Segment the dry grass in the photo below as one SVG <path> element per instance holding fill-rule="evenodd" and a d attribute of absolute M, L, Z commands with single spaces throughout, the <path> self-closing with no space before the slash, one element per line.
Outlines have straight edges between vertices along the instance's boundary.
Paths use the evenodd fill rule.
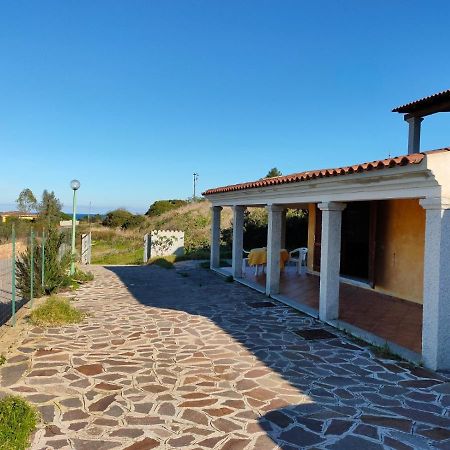
<path fill-rule="evenodd" d="M 91 227 L 93 244 L 92 251 L 92 264 L 142 264 L 143 258 L 143 238 L 145 234 L 157 229 L 185 231 L 185 249 L 188 255 L 193 258 L 207 259 L 209 255 L 210 223 L 210 203 L 205 201 L 188 204 L 177 209 L 169 211 L 157 217 L 147 217 L 143 225 L 136 229 L 126 230 L 108 228 L 97 224 Z M 224 208 L 222 212 L 222 228 L 229 228 L 232 222 L 232 213 L 231 208 Z M 79 233 L 88 232 L 88 226 L 85 224 L 79 227 Z"/>
<path fill-rule="evenodd" d="M 12 256 L 12 243 L 8 243 L 4 244 L 0 244 L 0 259 L 4 259 L 11 258 Z M 27 246 L 26 242 L 18 241 L 16 243 L 16 255 L 25 251 Z"/>
<path fill-rule="evenodd" d="M 210 213 L 211 204 L 207 201 L 192 203 L 172 211 L 170 211 L 160 216 L 147 219 L 146 228 L 149 230 L 155 229 L 178 230 L 185 232 L 185 247 L 188 252 L 203 247 L 209 247 L 210 231 L 210 226 L 211 222 Z M 232 213 L 231 208 L 223 208 L 222 213 L 221 222 L 222 228 L 227 228 L 231 226 L 232 220 Z"/>

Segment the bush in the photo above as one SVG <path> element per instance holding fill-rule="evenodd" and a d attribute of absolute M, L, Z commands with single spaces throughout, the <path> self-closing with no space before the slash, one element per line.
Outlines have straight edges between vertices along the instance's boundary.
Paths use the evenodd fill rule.
<path fill-rule="evenodd" d="M 71 278 L 78 283 L 81 284 L 91 281 L 94 279 L 94 275 L 90 272 L 85 272 L 77 268 L 75 268 L 75 272 L 73 276 Z"/>
<path fill-rule="evenodd" d="M 145 220 L 144 216 L 140 215 L 133 215 L 127 219 L 121 226 L 121 228 L 125 230 L 130 229 L 136 228 L 142 225 L 145 221 Z"/>
<path fill-rule="evenodd" d="M 118 228 L 127 229 L 136 228 L 141 225 L 145 222 L 145 218 L 141 215 L 136 215 L 124 209 L 119 209 L 112 211 L 108 212 L 102 222 L 102 225 L 112 228 Z"/>
<path fill-rule="evenodd" d="M 68 274 L 71 258 L 70 252 L 61 253 L 62 246 L 67 237 L 55 227 L 50 227 L 45 235 L 44 250 L 45 248 L 44 265 L 45 276 L 43 287 L 41 278 L 42 266 L 42 242 L 35 241 L 33 249 L 34 257 L 34 296 L 37 297 L 52 293 L 59 288 L 70 286 L 70 280 Z M 20 256 L 17 262 L 17 285 L 25 299 L 29 299 L 30 295 L 31 252 L 30 246 L 28 246 L 26 251 Z"/>
<path fill-rule="evenodd" d="M 25 450 L 29 445 L 29 437 L 36 427 L 38 419 L 38 414 L 34 407 L 20 397 L 16 396 L 8 396 L 0 400 L 0 450 Z"/>
<path fill-rule="evenodd" d="M 189 202 L 183 200 L 172 199 L 174 200 L 162 200 L 156 201 L 150 206 L 148 210 L 145 214 L 148 216 L 158 216 L 163 214 L 171 210 L 179 208 L 187 204 Z"/>
<path fill-rule="evenodd" d="M 134 215 L 128 211 L 124 209 L 117 209 L 107 213 L 105 217 L 102 222 L 102 225 L 112 228 L 119 228 Z"/>
<path fill-rule="evenodd" d="M 39 326 L 50 326 L 79 323 L 84 319 L 85 314 L 77 309 L 71 306 L 69 300 L 66 298 L 55 296 L 51 296 L 41 305 L 32 311 L 30 318 L 32 323 Z"/>

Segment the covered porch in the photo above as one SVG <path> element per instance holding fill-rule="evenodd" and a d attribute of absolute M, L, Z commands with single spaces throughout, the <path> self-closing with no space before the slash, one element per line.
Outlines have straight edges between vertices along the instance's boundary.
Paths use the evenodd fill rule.
<path fill-rule="evenodd" d="M 411 302 L 341 281 L 339 293 L 339 319 L 334 322 L 337 327 L 354 333 L 377 345 L 382 345 L 386 342 L 400 354 L 410 360 L 419 361 L 422 348 L 422 305 Z M 319 317 L 319 305 L 320 277 L 314 274 L 306 273 L 298 274 L 295 266 L 288 265 L 280 275 L 280 293 L 273 298 L 279 299 L 285 303 L 289 303 L 293 307 L 314 317 Z M 257 276 L 253 267 L 246 266 L 243 271 L 242 278 L 236 280 L 264 293 L 266 282 L 266 274 L 261 270 Z M 232 274 L 232 268 L 222 268 L 223 273 Z"/>
<path fill-rule="evenodd" d="M 447 149 L 395 158 L 349 167 L 304 173 L 213 189 L 205 193 L 212 202 L 211 269 L 232 275 L 235 280 L 259 290 L 267 295 L 376 345 L 387 345 L 392 352 L 415 362 L 421 362 L 433 369 L 450 369 L 450 351 L 447 344 L 450 337 L 450 303 L 445 285 L 450 271 L 450 259 L 443 254 L 444 249 L 450 250 L 450 221 L 447 198 L 441 195 L 448 175 L 440 170 L 448 166 L 450 154 Z M 280 251 L 285 248 L 285 225 L 286 209 L 309 209 L 308 242 L 308 264 L 301 275 L 292 266 L 280 271 Z M 265 208 L 267 212 L 267 261 L 264 273 L 255 276 L 254 269 L 244 266 L 244 224 L 246 208 Z M 232 269 L 220 268 L 220 213 L 224 206 L 233 208 Z M 362 240 L 351 235 L 367 236 Z M 367 220 L 355 221 L 356 216 Z"/>

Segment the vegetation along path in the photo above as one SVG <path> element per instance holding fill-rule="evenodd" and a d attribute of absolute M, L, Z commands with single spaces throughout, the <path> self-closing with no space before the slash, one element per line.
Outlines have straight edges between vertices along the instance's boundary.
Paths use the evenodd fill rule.
<path fill-rule="evenodd" d="M 171 270 L 154 267 L 94 267 L 95 280 L 78 291 L 75 304 L 89 314 L 82 324 L 56 328 L 30 328 L 17 344 L 2 370 L 1 391 L 18 393 L 38 405 L 44 421 L 33 437 L 32 448 L 111 449 L 266 449 L 281 448 L 285 450 L 311 447 L 336 449 L 427 448 L 450 448 L 450 384 L 437 375 L 401 362 L 377 358 L 368 348 L 351 341 L 316 321 L 278 303 L 266 308 L 267 297 L 186 262 Z"/>

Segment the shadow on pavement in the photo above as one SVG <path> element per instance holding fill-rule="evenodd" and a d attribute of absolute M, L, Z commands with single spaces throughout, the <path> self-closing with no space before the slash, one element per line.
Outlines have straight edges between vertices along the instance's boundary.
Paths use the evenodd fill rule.
<path fill-rule="evenodd" d="M 388 440 L 395 449 L 395 443 L 407 442 L 414 448 L 429 445 L 429 438 L 417 435 L 417 420 L 429 428 L 450 428 L 450 418 L 445 417 L 445 407 L 435 407 L 432 412 L 412 414 L 411 408 L 421 408 L 416 402 L 423 402 L 424 411 L 429 400 L 439 396 L 431 390 L 444 382 L 435 374 L 415 368 L 406 363 L 375 358 L 367 347 L 354 344 L 343 335 L 321 323 L 244 286 L 229 282 L 210 271 L 181 264 L 175 270 L 147 267 L 106 267 L 117 275 L 137 301 L 146 306 L 175 310 L 205 317 L 219 327 L 272 371 L 277 374 L 295 390 L 294 402 L 285 401 L 281 392 L 270 398 L 270 389 L 263 388 L 259 393 L 260 400 L 270 402 L 269 407 L 263 408 L 259 424 L 275 444 L 284 450 L 290 450 L 312 446 L 337 449 L 342 448 L 381 449 Z M 295 332 L 300 330 L 325 328 L 332 332 L 331 338 L 304 339 Z M 267 301 L 274 302 L 275 307 L 260 306 Z M 421 397 L 424 385 L 428 390 L 428 397 Z M 242 392 L 247 395 L 246 388 L 240 388 Z"/>

